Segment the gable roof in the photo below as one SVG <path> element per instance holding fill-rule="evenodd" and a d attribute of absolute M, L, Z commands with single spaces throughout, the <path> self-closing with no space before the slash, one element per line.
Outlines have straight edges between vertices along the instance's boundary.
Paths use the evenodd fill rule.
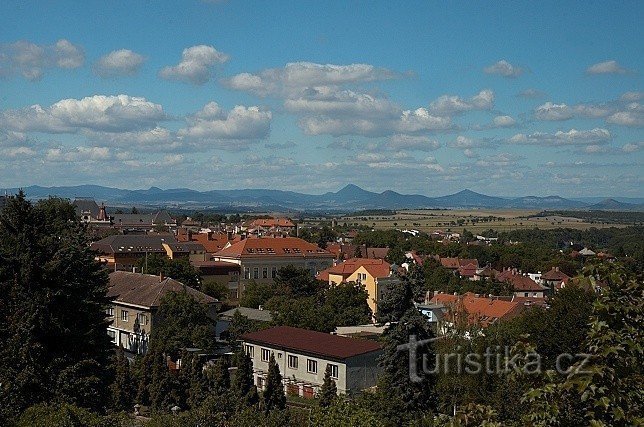
<path fill-rule="evenodd" d="M 127 235 L 113 235 L 92 243 L 90 248 L 101 253 L 109 254 L 118 253 L 138 253 L 145 252 L 154 253 L 158 252 L 167 253 L 162 243 L 174 244 L 178 243 L 175 239 L 173 235 Z"/>
<path fill-rule="evenodd" d="M 514 270 L 505 270 L 497 275 L 496 278 L 498 281 L 503 282 L 510 283 L 513 287 L 515 291 L 541 291 L 548 290 L 548 288 L 544 286 L 537 283 L 529 277 L 520 273 L 518 273 Z"/>
<path fill-rule="evenodd" d="M 497 299 L 482 297 L 477 297 L 475 294 L 467 293 L 461 296 L 450 294 L 437 294 L 431 299 L 430 303 L 441 303 L 449 307 L 453 310 L 457 310 L 459 306 L 463 308 L 468 317 L 468 323 L 474 324 L 479 322 L 485 327 L 501 319 L 508 319 L 515 316 L 524 308 L 523 304 L 517 301 L 506 301 Z M 452 316 L 457 313 L 452 312 Z"/>
<path fill-rule="evenodd" d="M 207 304 L 211 304 L 217 302 L 217 300 L 203 293 L 185 285 L 171 278 L 161 278 L 160 276 L 120 271 L 116 271 L 109 274 L 109 283 L 107 295 L 112 301 L 135 305 L 149 308 L 158 307 L 163 296 L 170 292 L 183 292 L 184 290 L 197 301 Z"/>
<path fill-rule="evenodd" d="M 74 207 L 77 215 L 81 215 L 84 212 L 89 212 L 92 217 L 95 218 L 99 215 L 99 207 L 94 199 L 75 199 L 72 204 Z"/>
<path fill-rule="evenodd" d="M 244 341 L 283 349 L 299 353 L 314 355 L 336 360 L 343 360 L 355 356 L 381 350 L 381 345 L 377 342 L 328 334 L 320 332 L 286 326 L 280 326 L 260 331 L 248 333 L 241 337 Z"/>
<path fill-rule="evenodd" d="M 382 259 L 358 258 L 352 258 L 322 271 L 316 276 L 319 280 L 328 281 L 330 275 L 342 275 L 343 281 L 357 271 L 360 267 L 364 267 L 372 277 L 379 278 L 388 277 L 390 274 L 391 265 Z"/>
<path fill-rule="evenodd" d="M 558 267 L 552 267 L 551 270 L 550 270 L 542 275 L 542 279 L 544 280 L 553 281 L 559 281 L 568 280 L 569 276 L 564 273 L 565 272 L 560 271 Z"/>
<path fill-rule="evenodd" d="M 215 257 L 243 259 L 244 258 L 269 257 L 332 257 L 331 253 L 313 244 L 298 238 L 288 237 L 284 238 L 274 237 L 261 237 L 257 238 L 247 238 L 238 242 L 234 243 L 214 254 Z"/>
<path fill-rule="evenodd" d="M 443 267 L 450 269 L 456 269 L 467 266 L 470 264 L 474 265 L 475 268 L 478 268 L 479 264 L 477 259 L 468 259 L 452 258 L 446 257 L 444 258 L 440 258 L 440 262 Z"/>

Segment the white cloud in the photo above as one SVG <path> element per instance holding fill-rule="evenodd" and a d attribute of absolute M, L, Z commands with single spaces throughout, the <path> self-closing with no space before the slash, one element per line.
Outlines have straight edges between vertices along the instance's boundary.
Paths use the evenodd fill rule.
<path fill-rule="evenodd" d="M 458 96 L 453 96 L 443 95 L 436 100 L 431 102 L 429 106 L 429 112 L 433 114 L 447 116 L 461 113 L 473 110 L 489 110 L 493 108 L 495 96 L 493 90 L 486 89 L 481 91 L 476 95 L 469 99 L 465 99 Z"/>
<path fill-rule="evenodd" d="M 108 147 L 86 147 L 80 146 L 72 149 L 68 149 L 60 147 L 48 149 L 45 155 L 45 160 L 51 162 L 73 162 L 96 161 L 105 161 L 113 158 L 113 154 Z"/>
<path fill-rule="evenodd" d="M 567 120 L 573 117 L 573 113 L 571 109 L 568 105 L 564 104 L 555 104 L 551 102 L 546 102 L 544 105 L 538 106 L 535 110 L 535 117 L 539 120 L 559 121 L 563 120 Z"/>
<path fill-rule="evenodd" d="M 478 158 L 479 156 L 475 151 L 469 148 L 468 148 L 464 150 L 463 153 L 467 158 Z"/>
<path fill-rule="evenodd" d="M 601 128 L 595 128 L 591 130 L 581 131 L 573 129 L 567 132 L 559 131 L 553 134 L 538 132 L 526 135 L 521 133 L 513 136 L 507 142 L 513 144 L 524 144 L 547 145 L 559 146 L 572 145 L 596 145 L 608 143 L 613 138 L 608 130 Z"/>
<path fill-rule="evenodd" d="M 0 126 L 19 132 L 29 131 L 51 133 L 75 133 L 81 130 L 112 132 L 119 132 L 140 129 L 154 126 L 157 122 L 166 118 L 165 114 L 161 105 L 152 103 L 143 98 L 124 95 L 112 96 L 96 95 L 80 99 L 64 99 L 44 108 L 38 104 L 19 110 L 7 110 L 0 112 Z"/>
<path fill-rule="evenodd" d="M 626 153 L 633 153 L 639 151 L 643 146 L 644 148 L 644 142 L 639 142 L 637 143 L 630 143 L 626 144 L 622 147 L 622 151 Z"/>
<path fill-rule="evenodd" d="M 494 74 L 509 78 L 515 78 L 519 76 L 523 73 L 523 68 L 515 66 L 511 64 L 505 60 L 501 60 L 483 69 L 486 74 Z"/>
<path fill-rule="evenodd" d="M 541 91 L 536 89 L 531 88 L 522 91 L 517 94 L 518 97 L 520 97 L 528 99 L 533 99 L 542 98 L 547 95 L 545 93 Z"/>
<path fill-rule="evenodd" d="M 214 47 L 205 45 L 197 45 L 183 50 L 181 61 L 175 66 L 168 66 L 159 71 L 159 75 L 162 79 L 183 81 L 198 85 L 204 84 L 210 80 L 212 72 L 212 68 L 217 64 L 225 63 L 230 58 L 227 54 L 217 51 Z"/>
<path fill-rule="evenodd" d="M 620 99 L 623 101 L 638 101 L 644 99 L 644 92 L 632 91 L 623 94 Z"/>
<path fill-rule="evenodd" d="M 310 114 L 334 116 L 358 116 L 362 118 L 390 118 L 395 117 L 398 113 L 398 107 L 393 104 L 388 100 L 363 93 L 359 93 L 349 90 L 343 90 L 337 91 L 327 87 L 320 87 L 315 89 L 310 89 L 305 96 L 300 97 L 296 99 L 286 99 L 284 103 L 286 110 L 300 114 Z"/>
<path fill-rule="evenodd" d="M 32 81 L 36 81 L 41 79 L 47 69 L 57 68 L 68 69 L 73 69 L 81 67 L 84 62 L 84 53 L 82 48 L 64 39 L 60 39 L 53 45 L 39 45 L 23 40 L 13 43 L 0 45 L 0 76 L 6 76 L 19 75 L 28 80 Z"/>
<path fill-rule="evenodd" d="M 597 63 L 587 68 L 586 73 L 591 75 L 606 74 L 625 74 L 629 71 L 623 67 L 614 60 L 610 60 L 603 62 Z"/>
<path fill-rule="evenodd" d="M 427 136 L 418 136 L 402 134 L 395 134 L 389 138 L 389 142 L 385 145 L 390 149 L 395 150 L 405 150 L 428 151 L 434 151 L 441 147 L 441 143 L 436 140 L 432 139 Z"/>
<path fill-rule="evenodd" d="M 515 119 L 510 116 L 504 115 L 500 116 L 496 116 L 493 120 L 493 125 L 496 127 L 510 127 L 515 125 L 516 123 Z"/>
<path fill-rule="evenodd" d="M 94 65 L 94 72 L 101 77 L 106 78 L 120 76 L 130 76 L 137 73 L 145 60 L 144 56 L 127 49 L 119 49 L 111 52 L 101 57 Z"/>
<path fill-rule="evenodd" d="M 270 111 L 263 110 L 256 106 L 236 106 L 231 110 L 227 112 L 220 108 L 216 102 L 210 102 L 204 106 L 202 110 L 187 119 L 188 126 L 179 130 L 178 135 L 182 137 L 204 141 L 241 140 L 253 140 L 266 138 L 269 134 L 272 115 Z"/>
<path fill-rule="evenodd" d="M 519 155 L 511 153 L 499 153 L 494 155 L 481 159 L 476 162 L 476 165 L 482 167 L 504 167 L 513 166 L 517 164 L 520 159 L 523 159 L 523 157 Z"/>
<path fill-rule="evenodd" d="M 460 135 L 449 145 L 455 148 L 464 149 L 478 147 L 482 144 L 481 143 L 470 138 Z"/>
<path fill-rule="evenodd" d="M 166 166 L 174 166 L 183 163 L 184 159 L 184 156 L 180 154 L 171 154 L 173 155 L 168 155 L 164 156 L 163 160 L 163 164 Z"/>
<path fill-rule="evenodd" d="M 633 127 L 639 127 L 644 126 L 644 107 L 637 102 L 633 102 L 624 107 L 623 109 L 614 113 L 608 117 L 606 121 L 609 123 L 626 126 Z"/>
<path fill-rule="evenodd" d="M 23 159 L 32 158 L 38 154 L 33 148 L 29 147 L 21 146 L 16 147 L 0 148 L 0 152 L 1 156 L 11 159 Z"/>
<path fill-rule="evenodd" d="M 347 65 L 321 64 L 306 62 L 287 63 L 283 68 L 266 69 L 257 74 L 244 73 L 238 74 L 224 81 L 227 86 L 233 89 L 252 93 L 261 96 L 275 95 L 290 98 L 302 96 L 307 88 L 317 88 L 323 86 L 341 86 L 347 84 L 391 79 L 397 77 L 396 73 L 384 68 L 379 68 L 369 64 L 351 64 Z"/>

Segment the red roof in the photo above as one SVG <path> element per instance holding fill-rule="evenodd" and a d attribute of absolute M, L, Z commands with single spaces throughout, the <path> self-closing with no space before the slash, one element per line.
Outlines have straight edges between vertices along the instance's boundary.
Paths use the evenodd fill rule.
<path fill-rule="evenodd" d="M 440 258 L 440 262 L 443 267 L 450 269 L 457 269 L 461 267 L 465 267 L 472 263 L 476 269 L 479 265 L 477 259 L 471 259 L 449 258 Z"/>
<path fill-rule="evenodd" d="M 560 271 L 558 267 L 552 267 L 552 269 L 542 275 L 542 279 L 544 280 L 553 281 L 563 281 L 569 279 L 569 276 L 564 273 Z"/>
<path fill-rule="evenodd" d="M 514 270 L 505 270 L 497 275 L 496 279 L 501 282 L 505 282 L 510 283 L 513 287 L 515 291 L 543 291 L 549 289 L 537 283 L 529 277 L 517 272 Z"/>
<path fill-rule="evenodd" d="M 352 258 L 320 272 L 316 277 L 318 280 L 329 281 L 329 274 L 342 275 L 343 281 L 350 276 L 361 267 L 364 267 L 372 277 L 378 278 L 389 277 L 391 265 L 382 259 L 356 258 Z"/>
<path fill-rule="evenodd" d="M 314 355 L 337 360 L 343 360 L 355 356 L 381 350 L 381 345 L 374 341 L 351 338 L 314 331 L 286 326 L 280 326 L 243 335 L 242 339 L 247 342 L 279 348 L 290 351 Z"/>
<path fill-rule="evenodd" d="M 468 322 L 472 324 L 479 323 L 484 327 L 500 319 L 508 319 L 515 316 L 523 309 L 524 305 L 517 301 L 506 301 L 483 297 L 478 297 L 474 294 L 470 293 L 461 296 L 449 294 L 437 294 L 431 299 L 431 303 L 441 303 L 455 310 L 460 304 L 468 316 Z"/>
<path fill-rule="evenodd" d="M 331 253 L 313 244 L 301 239 L 289 237 L 284 238 L 274 237 L 263 237 L 259 238 L 248 238 L 235 243 L 228 247 L 221 250 L 215 254 L 216 257 L 233 258 L 278 257 L 332 257 Z"/>

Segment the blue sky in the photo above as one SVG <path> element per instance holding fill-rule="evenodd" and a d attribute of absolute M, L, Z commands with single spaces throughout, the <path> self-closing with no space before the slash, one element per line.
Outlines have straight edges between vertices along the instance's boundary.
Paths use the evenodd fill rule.
<path fill-rule="evenodd" d="M 38 2 L 4 0 L 0 10 L 0 186 L 95 184 L 131 188 L 147 187 L 208 189 L 267 188 L 320 193 L 354 183 L 370 190 L 442 195 L 466 188 L 493 195 L 643 196 L 644 109 L 643 2 L 342 2 L 338 1 L 242 2 L 233 0 Z"/>

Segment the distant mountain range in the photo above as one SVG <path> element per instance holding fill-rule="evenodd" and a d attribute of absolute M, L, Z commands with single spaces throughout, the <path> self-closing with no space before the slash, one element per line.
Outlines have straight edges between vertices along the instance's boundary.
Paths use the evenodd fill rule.
<path fill-rule="evenodd" d="M 454 194 L 438 197 L 402 194 L 389 190 L 380 193 L 367 191 L 353 184 L 349 184 L 337 192 L 329 192 L 319 195 L 314 195 L 288 191 L 260 189 L 224 190 L 198 191 L 185 188 L 169 189 L 164 190 L 153 186 L 146 190 L 128 190 L 92 185 L 50 187 L 32 186 L 23 188 L 28 198 L 35 199 L 57 196 L 72 199 L 82 197 L 90 197 L 116 206 L 145 206 L 187 208 L 217 208 L 250 210 L 342 211 L 352 211 L 368 209 L 477 208 L 500 209 L 562 209 L 644 211 L 644 199 L 628 199 L 637 203 L 628 203 L 614 199 L 599 200 L 592 198 L 585 200 L 568 199 L 557 196 L 536 197 L 532 196 L 513 198 L 490 196 L 478 193 L 467 189 Z M 10 193 L 15 193 L 18 189 L 7 189 Z"/>

